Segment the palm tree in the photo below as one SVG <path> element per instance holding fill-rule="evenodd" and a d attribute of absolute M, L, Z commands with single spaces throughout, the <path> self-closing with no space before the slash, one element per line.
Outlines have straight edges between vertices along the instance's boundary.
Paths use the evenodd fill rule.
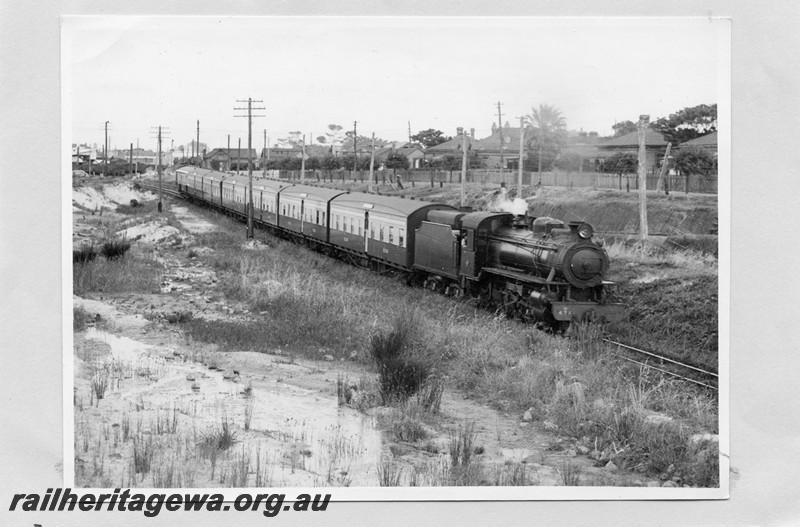
<path fill-rule="evenodd" d="M 565 142 L 566 138 L 566 120 L 559 109 L 552 105 L 548 105 L 540 104 L 538 108 L 532 108 L 532 113 L 526 116 L 526 120 L 534 129 L 534 141 L 538 151 L 538 162 L 539 184 L 541 184 L 542 162 L 542 155 L 545 148 L 552 149 L 558 151 Z"/>

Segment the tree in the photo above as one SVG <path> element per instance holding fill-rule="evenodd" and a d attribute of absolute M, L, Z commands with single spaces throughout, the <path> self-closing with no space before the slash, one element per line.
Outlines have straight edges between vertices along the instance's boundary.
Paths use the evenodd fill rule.
<path fill-rule="evenodd" d="M 629 120 L 624 121 L 620 122 L 613 125 L 612 128 L 614 131 L 614 137 L 626 135 L 633 132 L 637 132 L 637 124 Z"/>
<path fill-rule="evenodd" d="M 707 176 L 717 169 L 717 162 L 713 155 L 707 150 L 701 147 L 689 145 L 684 145 L 678 148 L 673 158 L 674 167 L 680 174 L 685 177 L 685 191 L 688 192 L 689 179 L 690 175 L 702 175 Z"/>
<path fill-rule="evenodd" d="M 717 104 L 710 105 L 702 104 L 697 106 L 685 108 L 667 117 L 663 117 L 656 120 L 651 127 L 664 135 L 666 141 L 676 144 L 685 142 L 710 133 L 717 130 Z"/>
<path fill-rule="evenodd" d="M 286 148 L 301 148 L 303 141 L 302 132 L 298 131 L 289 132 L 289 136 L 284 138 L 278 139 L 277 143 L 279 147 Z"/>
<path fill-rule="evenodd" d="M 441 144 L 453 138 L 447 137 L 443 135 L 443 131 L 432 129 L 423 130 L 410 137 L 411 141 L 419 143 L 425 148 L 427 148 Z"/>
<path fill-rule="evenodd" d="M 345 137 L 343 127 L 337 124 L 328 124 L 328 131 L 323 135 L 316 137 L 318 143 L 332 147 L 337 147 L 341 145 Z"/>
<path fill-rule="evenodd" d="M 566 121 L 559 109 L 552 105 L 546 105 L 540 104 L 538 108 L 532 108 L 532 113 L 526 116 L 526 120 L 532 127 L 531 139 L 528 144 L 536 153 L 538 157 L 537 165 L 541 180 L 541 175 L 545 153 L 553 154 L 551 162 L 555 159 L 561 148 L 566 142 L 567 131 L 566 126 Z"/>
<path fill-rule="evenodd" d="M 623 189 L 621 183 L 623 174 L 627 174 L 636 173 L 638 166 L 638 157 L 634 154 L 627 152 L 616 152 L 603 160 L 601 167 L 602 171 L 608 173 L 616 173 L 619 177 L 619 190 Z"/>

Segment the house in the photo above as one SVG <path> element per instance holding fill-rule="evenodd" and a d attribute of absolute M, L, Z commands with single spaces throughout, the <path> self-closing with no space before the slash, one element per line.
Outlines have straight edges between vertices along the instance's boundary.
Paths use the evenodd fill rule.
<path fill-rule="evenodd" d="M 248 159 L 252 160 L 254 164 L 258 162 L 259 158 L 257 151 L 255 149 L 239 148 L 216 148 L 206 154 L 204 160 L 205 165 L 215 170 L 226 171 L 234 169 L 238 166 L 247 166 Z"/>
<path fill-rule="evenodd" d="M 425 151 L 425 159 L 435 161 L 440 160 L 447 156 L 463 156 L 463 150 L 462 152 L 465 132 L 463 128 L 458 127 L 456 137 L 441 144 L 429 147 Z M 467 148 L 468 152 L 474 155 L 478 152 L 479 141 L 474 138 L 474 127 L 466 138 Z"/>
<path fill-rule="evenodd" d="M 710 133 L 685 142 L 681 145 L 696 146 L 709 150 L 716 158 L 718 152 L 718 135 L 716 131 Z"/>
<path fill-rule="evenodd" d="M 473 147 L 477 154 L 483 160 L 485 168 L 514 168 L 518 166 L 519 159 L 520 137 L 520 127 L 510 127 L 507 122 L 504 127 L 492 126 L 492 134 L 488 137 L 481 139 Z"/>
<path fill-rule="evenodd" d="M 425 156 L 423 149 L 417 146 L 405 146 L 400 148 L 390 147 L 385 147 L 375 150 L 375 165 L 378 166 L 385 163 L 391 154 L 395 153 L 404 155 L 409 160 L 409 168 L 416 169 L 421 168 L 422 162 Z"/>
<path fill-rule="evenodd" d="M 98 157 L 97 150 L 91 146 L 79 144 L 72 144 L 71 150 L 72 158 L 72 162 L 77 163 L 77 162 L 96 161 Z"/>
<path fill-rule="evenodd" d="M 657 172 L 666 150 L 667 142 L 662 134 L 648 127 L 645 132 L 646 167 L 647 173 L 652 174 Z M 639 144 L 638 132 L 632 132 L 618 137 L 610 138 L 597 144 L 599 159 L 604 159 L 617 152 L 625 152 L 638 156 Z"/>

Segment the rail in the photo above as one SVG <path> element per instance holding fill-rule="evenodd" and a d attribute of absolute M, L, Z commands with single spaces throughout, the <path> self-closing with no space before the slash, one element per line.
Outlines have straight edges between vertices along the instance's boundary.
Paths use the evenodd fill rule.
<path fill-rule="evenodd" d="M 710 377 L 717 381 L 719 380 L 719 374 L 709 371 L 654 353 L 650 352 L 603 337 L 603 341 L 613 345 L 651 357 L 655 358 L 663 362 L 667 362 L 675 365 L 698 373 L 705 376 Z M 661 368 L 617 354 L 617 356 L 623 359 L 661 372 L 713 390 L 718 390 L 717 386 L 696 380 L 665 369 Z"/>

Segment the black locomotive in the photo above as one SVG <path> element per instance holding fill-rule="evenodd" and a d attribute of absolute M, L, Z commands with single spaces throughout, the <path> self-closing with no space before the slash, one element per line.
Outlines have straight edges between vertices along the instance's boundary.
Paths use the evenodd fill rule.
<path fill-rule="evenodd" d="M 431 290 L 454 296 L 469 295 L 516 318 L 542 323 L 557 330 L 563 329 L 573 320 L 590 319 L 620 320 L 624 314 L 623 305 L 609 301 L 609 287 L 612 283 L 604 280 L 610 263 L 602 244 L 593 239 L 593 229 L 587 222 L 565 223 L 549 217 L 534 218 L 503 212 L 468 212 L 442 204 L 263 179 L 253 181 L 253 217 L 257 225 L 331 255 L 377 271 L 395 270 Z M 181 193 L 188 198 L 244 219 L 250 199 L 247 178 L 194 167 L 184 167 L 176 171 L 176 182 Z"/>

